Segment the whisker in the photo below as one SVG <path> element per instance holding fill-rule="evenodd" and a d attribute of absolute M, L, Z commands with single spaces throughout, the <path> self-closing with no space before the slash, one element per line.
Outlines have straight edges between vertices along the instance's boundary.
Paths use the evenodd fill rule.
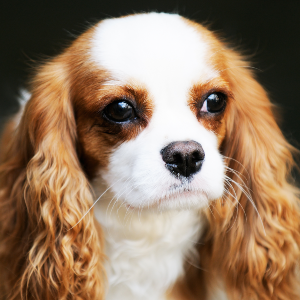
<path fill-rule="evenodd" d="M 113 200 L 116 196 L 116 200 L 115 200 L 113 205 L 110 211 L 110 213 L 108 217 L 110 217 L 114 208 L 115 204 L 117 203 L 119 199 L 130 187 L 127 185 L 123 191 L 123 192 L 113 197 Z M 134 178 L 132 178 L 128 181 L 130 181 Z M 128 180 L 127 178 L 126 182 L 129 183 L 127 182 Z M 108 207 L 107 210 L 108 212 Z"/>
<path fill-rule="evenodd" d="M 235 161 L 236 162 L 241 166 L 247 171 L 246 167 L 240 162 L 237 160 L 233 158 L 222 155 L 223 158 Z"/>
<path fill-rule="evenodd" d="M 246 185 L 245 181 L 244 181 L 245 179 L 247 183 L 248 182 L 248 178 L 247 180 L 246 176 L 239 172 L 227 166 L 225 166 L 225 169 L 230 172 L 234 174 L 241 180 L 244 185 Z M 241 178 L 243 177 L 244 179 Z"/>
<path fill-rule="evenodd" d="M 239 201 L 238 202 L 238 198 L 234 189 L 230 183 L 231 182 L 227 182 L 227 181 L 225 182 L 229 185 L 231 185 L 229 186 L 233 189 L 235 196 L 225 188 L 225 192 L 231 196 L 236 200 L 236 204 L 240 206 L 244 213 L 246 221 L 247 221 L 247 216 L 245 211 L 243 207 Z"/>
<path fill-rule="evenodd" d="M 108 187 L 96 200 L 83 216 L 82 216 L 78 222 L 69 229 L 66 231 L 69 231 L 79 224 L 84 218 L 91 210 L 101 198 L 105 193 L 109 190 L 117 183 L 125 177 L 125 176 L 121 178 Z"/>
<path fill-rule="evenodd" d="M 210 206 L 211 204 L 215 209 L 215 201 L 211 202 Z M 220 217 L 221 217 L 221 216 L 218 210 L 216 210 L 216 211 Z"/>
<path fill-rule="evenodd" d="M 226 232 L 228 232 L 232 229 L 235 224 L 237 220 L 238 212 L 238 206 L 236 205 L 235 204 L 236 214 L 234 221 L 231 225 L 230 228 L 228 228 Z M 228 199 L 227 195 L 226 198 L 227 199 Z"/>
<path fill-rule="evenodd" d="M 107 207 L 106 212 L 106 217 L 108 215 L 108 211 L 112 202 L 114 201 L 115 197 L 119 196 L 117 195 L 119 194 L 115 195 L 114 195 L 112 199 L 110 201 Z M 125 180 L 125 184 L 129 183 L 127 182 L 133 179 L 130 177 Z M 126 185 L 125 190 L 127 187 Z M 125 177 L 124 175 L 123 179 Z"/>
<path fill-rule="evenodd" d="M 209 209 L 211 213 L 214 218 L 215 219 L 216 219 L 214 214 L 210 206 L 210 204 L 207 204 L 207 208 Z"/>
<path fill-rule="evenodd" d="M 264 225 L 260 214 L 252 198 L 250 193 L 243 188 L 240 184 L 233 180 L 229 177 L 225 175 L 225 176 L 228 180 L 236 185 L 245 195 L 252 205 L 258 215 L 259 218 L 263 228 L 265 236 L 266 236 L 266 233 Z"/>
<path fill-rule="evenodd" d="M 235 190 L 228 179 L 225 178 L 225 182 L 233 191 L 234 195 L 233 195 L 228 188 L 227 191 L 225 187 L 225 189 L 227 192 L 229 194 L 234 198 L 236 202 L 240 202 L 238 201 L 238 197 Z"/>
<path fill-rule="evenodd" d="M 235 200 L 236 204 L 234 205 L 236 209 L 236 216 L 234 221 L 231 226 L 226 232 L 229 232 L 233 227 L 236 222 L 238 215 L 238 207 L 239 205 L 242 209 L 243 210 L 246 221 L 247 223 L 247 217 L 246 213 L 244 209 L 238 200 L 238 198 L 235 191 L 233 187 L 230 183 L 231 182 L 226 181 L 226 182 L 232 189 L 235 195 L 235 196 L 230 193 L 229 190 L 225 189 L 226 193 L 231 195 Z M 228 198 L 227 195 L 225 200 L 229 199 Z M 231 201 L 228 202 L 232 203 Z"/>

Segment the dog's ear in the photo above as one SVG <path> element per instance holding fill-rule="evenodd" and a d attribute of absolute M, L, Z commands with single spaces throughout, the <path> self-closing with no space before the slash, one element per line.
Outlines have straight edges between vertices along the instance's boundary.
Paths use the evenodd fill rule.
<path fill-rule="evenodd" d="M 97 299 L 102 299 L 103 291 L 102 275 L 103 271 L 102 264 L 103 254 L 100 245 L 101 237 L 91 214 L 87 215 L 81 220 L 92 204 L 93 200 L 88 181 L 82 171 L 76 152 L 76 126 L 73 108 L 70 96 L 70 84 L 64 55 L 47 63 L 39 69 L 32 83 L 32 96 L 26 105 L 19 125 L 11 134 L 11 142 L 2 156 L 3 163 L 0 170 L 0 233 L 1 285 L 4 286 L 9 299 Z"/>
<path fill-rule="evenodd" d="M 234 299 L 300 299 L 296 287 L 297 283 L 296 266 L 299 255 L 300 236 L 299 238 L 300 220 L 298 190 L 290 184 L 290 173 L 294 163 L 291 153 L 295 151 L 284 138 L 274 118 L 271 104 L 264 89 L 257 83 L 249 69 L 245 68 L 246 64 L 235 52 L 226 52 L 228 64 L 226 70 L 235 99 L 228 106 L 228 117 L 226 121 L 226 135 L 222 148 L 227 167 L 225 182 L 226 191 L 223 199 L 214 203 L 211 208 L 214 213 L 206 212 L 210 223 L 206 246 L 203 255 L 208 255 L 210 261 L 223 275 L 229 295 Z"/>

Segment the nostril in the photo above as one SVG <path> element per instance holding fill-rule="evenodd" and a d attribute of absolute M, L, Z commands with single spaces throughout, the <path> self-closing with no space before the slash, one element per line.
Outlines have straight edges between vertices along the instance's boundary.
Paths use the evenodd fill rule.
<path fill-rule="evenodd" d="M 194 151 L 191 155 L 191 161 L 196 163 L 197 162 L 198 162 L 204 159 L 203 155 L 201 155 L 199 151 Z"/>
<path fill-rule="evenodd" d="M 182 164 L 184 161 L 183 156 L 182 158 L 182 154 L 178 153 L 176 153 L 173 155 L 173 159 L 172 163 L 178 164 Z"/>

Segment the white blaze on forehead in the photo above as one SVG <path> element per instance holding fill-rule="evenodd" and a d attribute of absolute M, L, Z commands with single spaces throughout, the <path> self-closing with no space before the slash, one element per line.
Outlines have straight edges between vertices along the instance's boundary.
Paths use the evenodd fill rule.
<path fill-rule="evenodd" d="M 111 19 L 101 22 L 96 29 L 92 46 L 92 59 L 102 67 L 109 70 L 119 80 L 128 80 L 132 79 L 145 84 L 154 96 L 156 90 L 166 89 L 170 88 L 176 90 L 176 86 L 180 86 L 180 93 L 185 92 L 195 83 L 202 79 L 206 81 L 218 75 L 216 71 L 209 65 L 207 58 L 208 58 L 209 46 L 197 29 L 191 26 L 180 16 L 160 13 L 150 13 L 137 15 L 116 19 Z"/>

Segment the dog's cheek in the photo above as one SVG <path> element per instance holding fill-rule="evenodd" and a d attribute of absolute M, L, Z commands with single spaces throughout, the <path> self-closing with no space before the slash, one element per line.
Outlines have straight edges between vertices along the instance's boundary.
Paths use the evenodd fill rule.
<path fill-rule="evenodd" d="M 117 141 L 113 139 L 106 139 L 100 134 L 94 131 L 94 132 L 87 133 L 79 135 L 78 144 L 77 149 L 78 147 L 78 154 L 82 167 L 89 179 L 93 179 L 102 168 L 107 168 L 110 156 L 114 148 L 117 143 Z"/>

